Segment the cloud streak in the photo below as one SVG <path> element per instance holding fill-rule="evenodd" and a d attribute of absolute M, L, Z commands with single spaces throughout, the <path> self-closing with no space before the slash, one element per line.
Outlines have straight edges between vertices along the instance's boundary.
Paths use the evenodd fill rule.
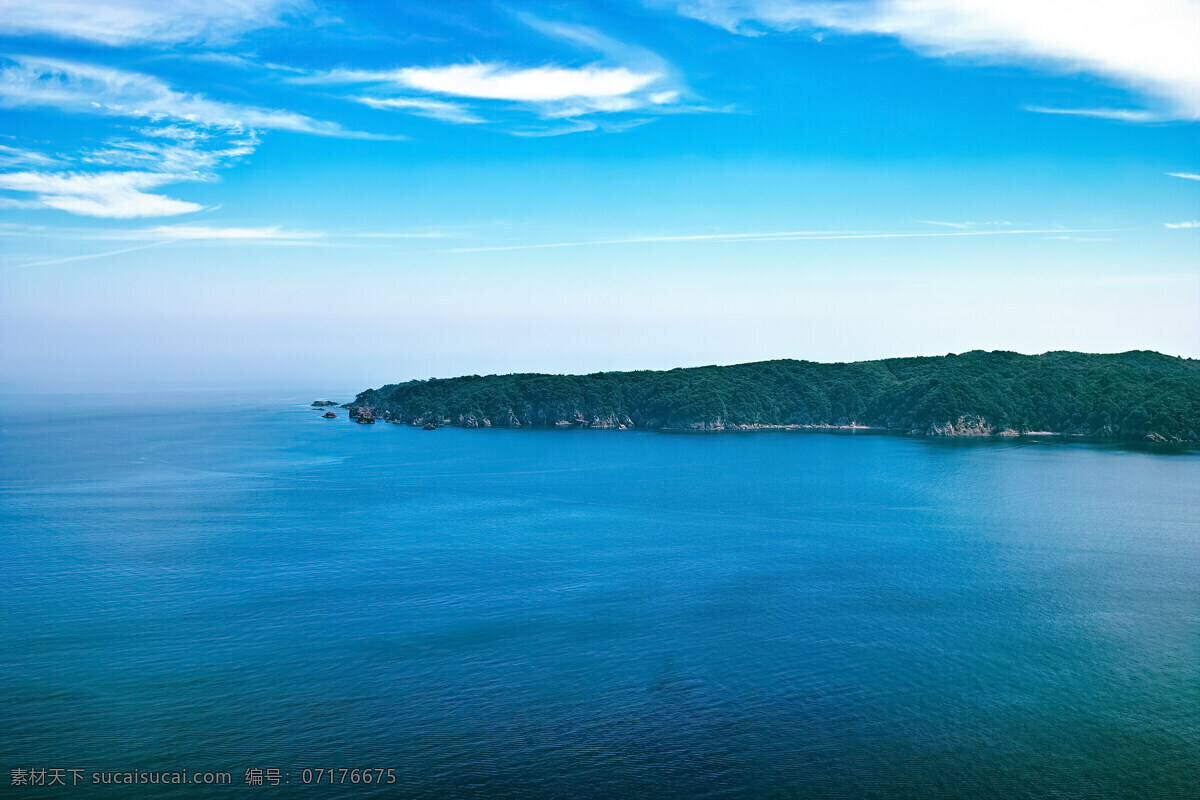
<path fill-rule="evenodd" d="M 452 123 L 465 124 L 473 124 L 482 123 L 487 121 L 472 113 L 469 109 L 459 104 L 430 98 L 398 97 L 379 97 L 361 96 L 352 99 L 377 110 L 388 110 L 404 112 Z"/>
<path fill-rule="evenodd" d="M 20 269 L 34 267 L 47 266 L 108 257 L 152 248 L 170 243 L 165 241 L 159 241 L 148 244 L 98 253 L 73 256 L 26 263 L 9 267 L 6 269 Z"/>
<path fill-rule="evenodd" d="M 465 253 L 620 245 L 646 243 L 673 243 L 702 241 L 727 242 L 802 241 L 871 239 L 918 238 L 1084 233 L 1109 232 L 1116 229 L 1055 229 L 963 231 L 943 232 L 898 232 L 798 231 L 767 233 L 714 234 L 673 236 L 646 236 L 618 239 L 460 248 L 452 248 L 446 252 Z"/>
<path fill-rule="evenodd" d="M 127 0 L 117 3 L 88 0 L 5 0 L 0 20 L 0 34 L 12 36 L 46 35 L 114 46 L 228 42 L 249 31 L 281 24 L 285 15 L 306 12 L 311 5 L 304 0 Z"/>
<path fill-rule="evenodd" d="M 0 189 L 34 194 L 42 206 L 85 216 L 112 218 L 127 218 L 175 215 L 198 211 L 203 206 L 144 191 L 187 178 L 168 174 L 134 171 L 86 173 L 50 173 L 34 171 L 0 174 Z"/>
<path fill-rule="evenodd" d="M 56 238 L 72 240 L 186 242 L 220 241 L 291 243 L 335 242 L 362 239 L 388 241 L 438 239 L 448 238 L 443 231 L 393 231 L 337 232 L 289 229 L 280 225 L 258 226 L 214 226 L 183 224 L 179 225 L 158 225 L 140 228 L 60 229 Z M 0 226 L 0 235 L 29 235 L 46 236 L 45 229 L 39 226 Z"/>
<path fill-rule="evenodd" d="M 0 71 L 0 104 L 11 107 L 51 107 L 70 112 L 156 120 L 167 119 L 182 123 L 216 127 L 238 131 L 250 129 L 286 131 L 333 137 L 365 139 L 395 138 L 348 130 L 333 122 L 316 119 L 294 112 L 260 108 L 211 100 L 202 95 L 178 91 L 155 77 L 140 73 L 52 58 L 15 56 Z"/>
<path fill-rule="evenodd" d="M 1084 117 L 1134 123 L 1143 123 L 1161 121 L 1167 121 L 1171 118 L 1171 114 L 1156 113 L 1142 110 L 1126 109 L 1079 109 L 1057 108 L 1038 106 L 1025 106 L 1024 110 L 1035 113 Z"/>

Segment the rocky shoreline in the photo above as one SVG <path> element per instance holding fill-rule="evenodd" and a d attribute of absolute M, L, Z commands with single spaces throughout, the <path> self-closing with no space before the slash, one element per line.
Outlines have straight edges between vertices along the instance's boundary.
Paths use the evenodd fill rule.
<path fill-rule="evenodd" d="M 961 415 L 956 419 L 930 425 L 926 428 L 891 428 L 854 423 L 846 424 L 745 424 L 727 423 L 719 418 L 709 422 L 698 422 L 685 426 L 655 425 L 638 425 L 628 416 L 619 418 L 613 415 L 588 419 L 580 412 L 541 424 L 523 423 L 512 409 L 508 410 L 507 418 L 498 423 L 489 418 L 472 414 L 438 418 L 422 415 L 409 419 L 394 417 L 390 410 L 344 404 L 350 420 L 358 424 L 373 424 L 377 421 L 431 430 L 443 427 L 472 429 L 489 428 L 575 430 L 589 429 L 604 430 L 648 430 L 667 433 L 698 433 L 772 431 L 873 433 L 937 438 L 1016 439 L 1041 438 L 1058 438 L 1085 441 L 1109 441 L 1110 437 L 1042 430 L 1020 430 L 996 427 L 978 415 Z M 1156 433 L 1149 433 L 1141 441 L 1150 443 L 1181 444 L 1185 440 L 1169 438 Z"/>

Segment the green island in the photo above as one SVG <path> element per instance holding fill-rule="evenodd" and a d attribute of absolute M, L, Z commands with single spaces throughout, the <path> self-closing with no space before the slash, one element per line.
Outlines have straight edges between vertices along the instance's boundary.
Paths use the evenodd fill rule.
<path fill-rule="evenodd" d="M 1144 350 L 1102 355 L 1060 351 L 1033 356 L 1003 351 L 973 351 L 960 354 L 841 363 L 783 360 L 655 371 L 606 372 L 583 375 L 509 374 L 412 381 L 366 390 L 345 406 L 356 422 L 380 421 L 421 426 L 595 428 L 691 431 L 778 429 L 870 429 L 928 436 L 1017 436 L 1035 434 L 1162 442 L 1200 442 L 1200 362 Z"/>

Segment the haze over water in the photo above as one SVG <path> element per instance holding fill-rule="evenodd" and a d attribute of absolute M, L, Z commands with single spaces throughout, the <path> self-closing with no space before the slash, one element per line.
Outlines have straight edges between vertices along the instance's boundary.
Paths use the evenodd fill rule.
<path fill-rule="evenodd" d="M 88 399 L 53 419 L 10 405 L 0 420 L 0 638 L 0 767 L 231 771 L 233 788 L 152 789 L 163 797 L 241 796 L 245 769 L 278 767 L 291 778 L 288 795 L 447 797 L 1187 797 L 1200 785 L 1200 594 L 1200 456 L 1071 444 L 950 444 L 880 435 L 776 434 L 675 435 L 606 431 L 420 430 L 323 420 L 297 398 L 278 407 L 140 408 Z M 385 787 L 300 787 L 304 767 L 394 768 L 398 783 Z M 125 798 L 131 791 L 87 785 L 59 793 Z"/>

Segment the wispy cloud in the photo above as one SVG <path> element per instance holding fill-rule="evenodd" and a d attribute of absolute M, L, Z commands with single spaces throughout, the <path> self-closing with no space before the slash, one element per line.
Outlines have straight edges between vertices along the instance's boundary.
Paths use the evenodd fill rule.
<path fill-rule="evenodd" d="M 68 240 L 191 242 L 218 241 L 293 243 L 339 242 L 358 239 L 387 240 L 419 240 L 448 238 L 444 231 L 401 231 L 331 232 L 315 230 L 294 230 L 279 225 L 259 226 L 217 226 L 182 224 L 121 229 L 113 227 L 95 228 L 57 229 L 54 238 Z M 44 227 L 20 225 L 6 229 L 0 225 L 0 233 L 46 236 Z"/>
<path fill-rule="evenodd" d="M 0 188 L 37 195 L 34 205 L 86 216 L 124 218 L 176 215 L 200 210 L 202 206 L 146 190 L 187 181 L 214 181 L 218 171 L 252 154 L 260 143 L 258 131 L 271 130 L 347 138 L 392 138 L 346 130 L 337 124 L 292 112 L 223 102 L 174 89 L 154 76 L 96 65 L 39 57 L 16 57 L 0 61 L 0 107 L 50 107 L 73 113 L 140 120 L 141 124 L 107 140 L 103 145 L 70 155 L 48 155 L 8 146 L 0 150 L 0 166 L 25 167 L 23 171 L 0 174 Z M 9 204 L 31 202 L 9 199 Z"/>
<path fill-rule="evenodd" d="M 0 104 L 12 107 L 36 106 L 52 107 L 71 112 L 180 122 L 238 130 L 250 129 L 288 131 L 334 137 L 375 139 L 392 137 L 346 130 L 336 123 L 312 118 L 295 112 L 260 108 L 211 100 L 202 95 L 177 91 L 154 76 L 84 63 L 40 57 L 14 56 L 0 71 Z"/>
<path fill-rule="evenodd" d="M 129 167 L 153 170 L 176 175 L 193 175 L 195 179 L 204 179 L 216 169 L 253 153 L 259 142 L 254 133 L 248 133 L 222 146 L 214 146 L 204 138 L 184 138 L 171 141 L 113 138 L 104 146 L 87 152 L 78 159 L 84 163 L 107 167 Z M 148 135 L 143 128 L 142 134 L 153 136 L 153 132 Z"/>
<path fill-rule="evenodd" d="M 472 113 L 468 108 L 456 103 L 422 97 L 377 97 L 361 96 L 352 98 L 360 103 L 376 109 L 398 111 L 454 123 L 467 124 L 482 123 L 486 121 Z"/>
<path fill-rule="evenodd" d="M 620 42 L 590 27 L 542 20 L 529 14 L 517 14 L 518 19 L 540 33 L 597 55 L 590 63 L 576 67 L 550 63 L 528 66 L 496 61 L 376 69 L 338 68 L 290 78 L 295 83 L 356 87 L 359 92 L 349 98 L 379 109 L 404 111 L 455 123 L 474 124 L 484 121 L 478 113 L 456 101 L 464 98 L 484 107 L 487 118 L 507 125 L 510 133 L 529 136 L 548 136 L 592 130 L 619 131 L 642 125 L 658 114 L 719 110 L 687 104 L 688 91 L 677 70 L 664 59 L 645 48 Z M 534 114 L 540 121 L 567 120 L 567 124 L 513 124 L 523 114 Z M 614 124 L 593 122 L 593 117 L 635 114 L 641 115 L 636 121 L 625 118 Z"/>
<path fill-rule="evenodd" d="M 147 249 L 164 245 L 170 243 L 165 241 L 159 241 L 148 244 L 97 253 L 72 256 L 31 262 L 12 266 L 6 269 L 20 269 L 32 267 L 47 266 L 108 257 Z"/>
<path fill-rule="evenodd" d="M 1187 229 L 1200 228 L 1200 220 L 1191 220 L 1175 223 L 1163 223 L 1165 228 L 1172 229 Z"/>
<path fill-rule="evenodd" d="M 958 229 L 968 229 L 974 227 L 976 223 L 972 222 L 954 222 L 946 221 L 924 220 L 917 220 L 918 223 L 922 224 L 946 227 Z"/>
<path fill-rule="evenodd" d="M 916 220 L 921 224 L 948 227 L 963 230 L 973 229 L 980 226 L 997 227 L 1006 227 L 1015 224 L 1011 221 L 987 221 L 983 222 L 967 221 L 948 221 L 926 220 Z"/>
<path fill-rule="evenodd" d="M 1134 123 L 1141 123 L 1161 121 L 1166 121 L 1172 118 L 1172 114 L 1166 113 L 1156 113 L 1143 110 L 1125 109 L 1077 109 L 1036 106 L 1025 106 L 1024 110 L 1035 113 L 1086 117 Z"/>
<path fill-rule="evenodd" d="M 446 233 L 439 231 L 427 231 L 423 232 L 385 232 L 345 233 L 341 235 L 353 238 L 378 239 L 439 239 L 448 237 Z"/>
<path fill-rule="evenodd" d="M 618 245 L 646 243 L 674 243 L 704 241 L 721 242 L 761 242 L 912 238 L 931 238 L 948 237 L 1085 233 L 1108 232 L 1115 229 L 1056 229 L 958 231 L 948 232 L 867 232 L 841 231 L 802 231 L 688 235 L 676 236 L 642 236 L 617 239 L 477 247 L 451 248 L 448 252 L 463 253 Z"/>
<path fill-rule="evenodd" d="M 406 68 L 383 74 L 382 78 L 404 87 L 436 93 L 486 99 L 544 103 L 569 100 L 599 103 L 614 102 L 612 98 L 625 98 L 654 82 L 659 76 L 655 74 L 638 73 L 623 67 L 609 68 L 593 66 L 578 68 L 551 67 L 513 68 L 498 64 L 481 63 L 427 68 Z"/>
<path fill-rule="evenodd" d="M 46 207 L 41 202 L 30 200 L 24 200 L 6 197 L 0 197 L 0 209 L 34 209 Z"/>
<path fill-rule="evenodd" d="M 137 171 L 109 171 L 93 173 L 51 173 L 35 171 L 25 171 L 10 173 L 0 173 L 0 189 L 34 194 L 41 206 L 57 209 L 80 215 L 109 218 L 127 218 L 174 215 L 198 211 L 203 206 L 144 191 L 187 178 L 168 174 Z"/>
<path fill-rule="evenodd" d="M 180 225 L 173 226 L 163 225 L 122 233 L 127 238 L 147 238 L 174 241 L 251 240 L 301 241 L 325 238 L 325 234 L 319 232 L 289 231 L 278 226 L 256 227 L 219 227 Z"/>
<path fill-rule="evenodd" d="M 319 240 L 373 239 L 386 240 L 413 240 L 446 238 L 446 233 L 439 231 L 407 231 L 349 232 L 332 233 L 321 231 L 304 231 L 287 229 L 279 226 L 245 227 L 217 227 L 194 225 L 162 225 L 145 228 L 105 233 L 105 238 L 148 239 L 159 239 L 175 241 L 212 241 L 221 240 L 290 242 L 311 242 Z"/>
<path fill-rule="evenodd" d="M 1190 180 L 1200 181 L 1200 174 L 1177 172 L 1171 172 L 1169 173 L 1164 173 L 1170 176 Z"/>
<path fill-rule="evenodd" d="M 852 0 L 848 2 L 816 2 L 809 0 L 676 0 L 672 4 L 680 13 L 741 34 L 757 35 L 769 30 L 826 31 L 894 37 L 915 52 L 935 58 L 958 57 L 993 63 L 1012 63 L 1065 73 L 1094 75 L 1141 94 L 1150 104 L 1147 110 L 1111 109 L 1035 109 L 1140 122 L 1166 118 L 1200 120 L 1200 60 L 1195 57 L 1196 42 L 1200 39 L 1200 5 L 1190 0 L 1144 0 L 1135 6 L 1120 0 L 1105 0 L 1084 4 L 1044 2 L 1037 0 Z"/>
<path fill-rule="evenodd" d="M 589 66 L 583 67 L 544 66 L 521 68 L 499 63 L 475 63 L 435 67 L 408 67 L 387 71 L 335 70 L 300 80 L 312 82 L 364 86 L 378 91 L 413 92 L 523 105 L 543 118 L 567 118 L 594 114 L 627 112 L 670 104 L 678 101 L 679 93 L 659 86 L 662 74 L 640 72 L 624 67 Z M 479 118 L 460 106 L 422 96 L 357 96 L 352 99 L 380 108 L 417 110 L 450 122 L 481 122 Z"/>
<path fill-rule="evenodd" d="M 22 167 L 31 166 L 35 167 L 50 166 L 64 163 L 61 158 L 27 149 L 0 144 L 0 167 Z"/>
<path fill-rule="evenodd" d="M 126 0 L 116 3 L 91 0 L 5 0 L 0 22 L 0 35 L 47 35 L 115 46 L 132 45 L 158 45 L 182 43 L 224 43 L 248 31 L 281 24 L 286 15 L 303 13 L 312 7 L 304 0 Z"/>

